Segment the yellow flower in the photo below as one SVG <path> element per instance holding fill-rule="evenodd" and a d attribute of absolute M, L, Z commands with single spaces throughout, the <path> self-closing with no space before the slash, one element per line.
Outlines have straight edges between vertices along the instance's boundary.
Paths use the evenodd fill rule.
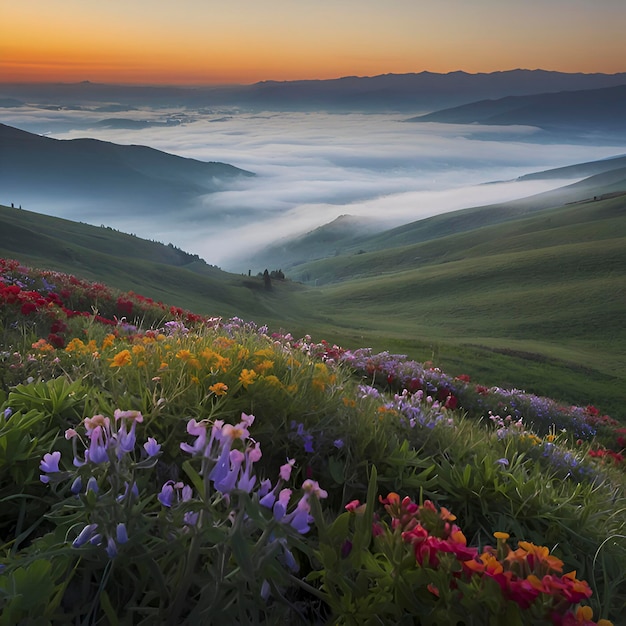
<path fill-rule="evenodd" d="M 179 359 L 183 361 L 189 361 L 192 357 L 193 359 L 193 355 L 190 351 L 186 349 L 182 349 L 177 352 L 175 356 Z"/>
<path fill-rule="evenodd" d="M 196 369 L 200 369 L 202 366 L 200 362 L 197 358 L 193 357 L 188 360 L 188 364 L 191 368 Z"/>
<path fill-rule="evenodd" d="M 134 345 L 132 348 L 132 353 L 135 355 L 145 354 L 145 350 L 144 346 L 140 345 Z"/>
<path fill-rule="evenodd" d="M 268 370 L 273 368 L 274 364 L 274 361 L 268 359 L 264 360 L 255 366 L 255 369 L 259 371 L 261 373 L 263 373 Z"/>
<path fill-rule="evenodd" d="M 239 377 L 239 381 L 246 390 L 249 385 L 253 384 L 258 375 L 254 370 L 243 369 Z"/>
<path fill-rule="evenodd" d="M 273 375 L 268 375 L 270 376 L 266 376 L 262 379 L 265 381 L 269 384 L 273 386 L 279 387 L 283 387 L 282 383 L 277 376 Z"/>
<path fill-rule="evenodd" d="M 276 356 L 276 353 L 270 348 L 266 348 L 255 351 L 254 355 L 258 357 L 265 358 L 270 358 L 270 359 Z"/>
<path fill-rule="evenodd" d="M 200 383 L 199 378 L 195 376 L 191 376 L 191 382 L 194 384 L 198 385 Z"/>
<path fill-rule="evenodd" d="M 126 349 L 120 352 L 114 356 L 111 360 L 110 367 L 122 367 L 128 365 L 132 362 L 132 357 L 130 351 Z"/>
<path fill-rule="evenodd" d="M 217 382 L 209 387 L 209 390 L 215 394 L 217 396 L 221 396 L 226 395 L 228 390 L 228 386 L 225 383 L 221 382 Z"/>
<path fill-rule="evenodd" d="M 237 360 L 239 361 L 243 361 L 247 359 L 248 358 L 250 353 L 248 349 L 241 347 L 238 352 L 237 356 Z"/>

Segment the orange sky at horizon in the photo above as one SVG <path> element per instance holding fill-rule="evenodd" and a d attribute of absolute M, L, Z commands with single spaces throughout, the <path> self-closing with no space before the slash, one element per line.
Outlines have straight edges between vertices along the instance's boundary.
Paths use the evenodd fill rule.
<path fill-rule="evenodd" d="M 406 0 L 389 0 L 384 6 L 377 0 L 265 0 L 230 0 L 227 6 L 211 4 L 210 0 L 186 0 L 177 4 L 164 0 L 112 0 L 97 4 L 80 0 L 59 0 L 53 3 L 22 0 L 18 3 L 5 3 L 0 9 L 0 82 L 96 82 L 149 84 L 202 84 L 249 83 L 265 80 L 325 79 L 351 75 L 366 76 L 388 73 L 467 71 L 473 73 L 523 68 L 576 72 L 626 73 L 626 38 L 622 35 L 626 19 L 626 3 L 620 0 L 528 0 L 524 3 L 502 0 L 441 0 L 437 4 Z"/>

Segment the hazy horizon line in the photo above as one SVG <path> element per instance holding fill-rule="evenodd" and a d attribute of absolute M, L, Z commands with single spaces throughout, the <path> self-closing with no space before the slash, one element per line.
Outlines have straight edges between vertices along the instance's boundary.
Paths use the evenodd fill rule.
<path fill-rule="evenodd" d="M 553 74 L 560 74 L 573 76 L 578 75 L 590 76 L 595 75 L 611 76 L 626 75 L 626 70 L 614 72 L 596 71 L 565 71 L 540 67 L 533 68 L 521 67 L 516 67 L 508 69 L 475 72 L 459 69 L 446 72 L 438 72 L 427 70 L 408 72 L 387 72 L 379 74 L 363 75 L 351 74 L 322 78 L 308 78 L 278 79 L 268 78 L 250 82 L 151 82 L 123 81 L 111 82 L 86 79 L 69 81 L 55 80 L 32 80 L 34 79 L 0 81 L 0 85 L 60 85 L 74 86 L 84 84 L 112 86 L 161 87 L 183 88 L 220 87 L 245 87 L 269 83 L 281 84 L 299 82 L 321 82 L 338 81 L 348 79 L 371 79 L 392 76 L 417 76 L 421 75 L 446 76 L 457 74 L 462 74 L 470 76 L 481 76 L 519 72 L 537 72 Z"/>

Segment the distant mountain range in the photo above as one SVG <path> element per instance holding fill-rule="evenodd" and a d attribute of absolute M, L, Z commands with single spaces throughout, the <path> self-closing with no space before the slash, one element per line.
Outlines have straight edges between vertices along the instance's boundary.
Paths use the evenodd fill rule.
<path fill-rule="evenodd" d="M 134 145 L 127 146 L 91 139 L 59 140 L 41 136 L 0 124 L 0 191 L 3 201 L 21 205 L 51 203 L 60 197 L 65 202 L 83 202 L 90 207 L 96 203 L 113 213 L 127 211 L 152 214 L 157 207 L 171 210 L 188 205 L 199 196 L 226 188 L 234 181 L 254 174 L 223 163 L 209 163 L 177 156 L 147 147 Z"/>
<path fill-rule="evenodd" d="M 141 105 L 186 107 L 192 109 L 218 109 L 222 107 L 234 107 L 253 110 L 315 110 L 372 111 L 376 110 L 425 112 L 460 105 L 479 100 L 552 92 L 602 88 L 626 84 L 626 73 L 610 74 L 565 73 L 541 70 L 516 69 L 508 71 L 471 74 L 461 71 L 444 74 L 428 72 L 404 74 L 387 74 L 370 77 L 345 77 L 328 80 L 266 81 L 245 85 L 200 87 L 134 86 L 107 85 L 88 82 L 65 84 L 0 84 L 0 108 L 36 103 L 48 107 L 76 108 L 109 105 L 109 111 L 127 110 Z"/>
<path fill-rule="evenodd" d="M 581 132 L 626 133 L 626 83 L 611 87 L 519 96 L 510 96 L 494 100 L 486 99 L 413 118 L 408 121 L 423 122 L 437 122 L 467 124 L 474 123 L 490 125 L 522 125 L 535 126 L 551 132 Z"/>

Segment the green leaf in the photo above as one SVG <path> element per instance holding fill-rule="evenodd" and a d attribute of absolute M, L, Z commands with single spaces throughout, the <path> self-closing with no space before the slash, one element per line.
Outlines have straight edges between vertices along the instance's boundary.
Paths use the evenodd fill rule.
<path fill-rule="evenodd" d="M 103 610 L 108 620 L 110 626 L 119 626 L 119 621 L 116 612 L 112 605 L 108 594 L 105 589 L 101 591 L 100 598 L 100 602 Z"/>

